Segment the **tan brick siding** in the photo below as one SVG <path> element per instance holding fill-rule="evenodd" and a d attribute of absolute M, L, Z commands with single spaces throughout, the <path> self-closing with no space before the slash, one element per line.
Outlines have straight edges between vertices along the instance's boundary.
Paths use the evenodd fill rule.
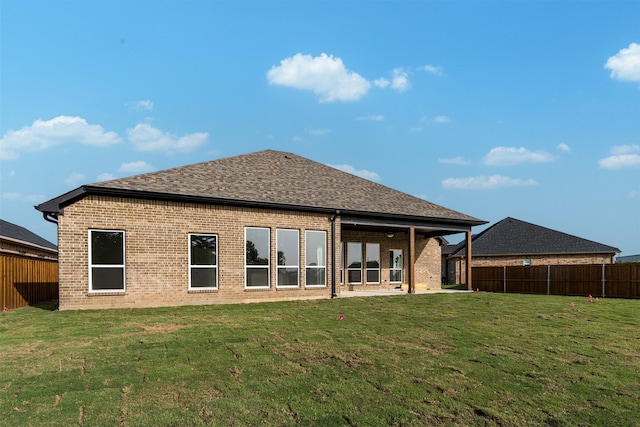
<path fill-rule="evenodd" d="M 614 264 L 614 254 L 607 255 L 603 254 L 568 254 L 538 255 L 524 256 L 520 255 L 485 257 L 481 256 L 474 256 L 472 252 L 472 267 L 505 266 L 523 266 L 525 259 L 530 260 L 530 266 L 545 265 L 563 265 Z M 459 257 L 448 259 L 448 263 L 455 265 L 455 283 L 465 283 L 465 260 Z M 449 278 L 450 281 L 454 278 Z"/>
<path fill-rule="evenodd" d="M 384 289 L 395 288 L 399 284 L 390 284 L 390 263 L 389 250 L 394 249 L 401 249 L 403 253 L 403 280 L 402 287 L 406 289 L 408 284 L 409 254 L 409 232 L 395 232 L 391 238 L 384 232 L 364 232 L 349 230 L 343 230 L 342 239 L 345 248 L 347 242 L 361 242 L 364 250 L 366 243 L 380 243 L 381 265 L 381 279 L 380 284 L 364 284 L 365 273 L 363 270 L 363 285 L 353 285 L 354 289 L 360 286 L 373 289 Z M 432 289 L 441 289 L 441 247 L 437 239 L 426 239 L 417 233 L 415 248 L 415 281 L 417 290 Z"/>
<path fill-rule="evenodd" d="M 180 203 L 95 196 L 90 196 L 64 208 L 64 214 L 59 217 L 60 291 L 60 310 L 123 307 L 145 307 L 306 299 L 331 298 L 331 223 L 329 215 L 309 213 L 186 203 Z M 88 241 L 89 229 L 120 230 L 125 231 L 126 281 L 126 293 L 89 293 Z M 216 234 L 218 238 L 218 290 L 206 291 L 189 291 L 188 286 L 188 237 L 189 233 Z M 271 240 L 271 289 L 244 289 L 244 231 L 246 226 L 270 228 Z M 300 287 L 295 289 L 276 289 L 276 228 L 292 228 L 300 230 Z M 327 239 L 326 288 L 305 288 L 304 264 L 305 230 L 325 231 Z M 340 240 L 339 217 L 336 221 L 336 241 Z M 339 271 L 336 267 L 336 284 L 338 289 Z"/>
<path fill-rule="evenodd" d="M 59 257 L 57 251 L 50 249 L 44 249 L 4 239 L 0 237 L 0 253 L 12 254 L 29 257 L 55 260 Z"/>

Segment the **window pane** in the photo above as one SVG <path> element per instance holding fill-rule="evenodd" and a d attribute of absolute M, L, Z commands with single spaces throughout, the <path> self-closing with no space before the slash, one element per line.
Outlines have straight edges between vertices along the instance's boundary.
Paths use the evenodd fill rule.
<path fill-rule="evenodd" d="M 367 279 L 367 283 L 377 283 L 380 281 L 379 278 L 379 270 L 367 270 L 366 275 Z"/>
<path fill-rule="evenodd" d="M 124 290 L 124 268 L 94 267 L 91 269 L 92 279 L 91 283 L 93 291 L 106 290 Z"/>
<path fill-rule="evenodd" d="M 191 288 L 217 288 L 217 273 L 216 268 L 191 268 Z"/>
<path fill-rule="evenodd" d="M 367 268 L 380 268 L 380 244 L 368 243 L 366 245 L 366 254 Z"/>
<path fill-rule="evenodd" d="M 402 271 L 400 270 L 390 270 L 390 281 L 393 282 L 402 282 Z"/>
<path fill-rule="evenodd" d="M 325 274 L 326 268 L 306 268 L 306 286 L 321 285 L 325 285 Z"/>
<path fill-rule="evenodd" d="M 278 268 L 278 286 L 298 286 L 299 268 Z"/>
<path fill-rule="evenodd" d="M 193 235 L 191 237 L 191 265 L 217 265 L 217 236 Z"/>
<path fill-rule="evenodd" d="M 402 254 L 402 250 L 390 250 L 390 268 L 395 269 L 402 269 L 403 265 Z"/>
<path fill-rule="evenodd" d="M 246 268 L 247 282 L 247 287 L 269 287 L 269 268 Z"/>
<path fill-rule="evenodd" d="M 246 265 L 269 265 L 269 229 L 253 228 L 246 228 Z"/>
<path fill-rule="evenodd" d="M 348 268 L 362 268 L 362 243 L 347 243 L 347 260 Z"/>
<path fill-rule="evenodd" d="M 319 231 L 306 231 L 306 266 L 326 266 L 325 245 L 325 232 Z"/>
<path fill-rule="evenodd" d="M 124 265 L 124 236 L 123 232 L 96 231 L 94 229 L 91 233 L 91 264 L 112 265 Z"/>
<path fill-rule="evenodd" d="M 299 245 L 298 230 L 287 230 L 281 229 L 277 231 L 277 265 L 288 266 L 299 266 Z"/>
<path fill-rule="evenodd" d="M 362 274 L 361 270 L 348 270 L 348 282 L 351 283 L 361 283 L 362 279 Z"/>

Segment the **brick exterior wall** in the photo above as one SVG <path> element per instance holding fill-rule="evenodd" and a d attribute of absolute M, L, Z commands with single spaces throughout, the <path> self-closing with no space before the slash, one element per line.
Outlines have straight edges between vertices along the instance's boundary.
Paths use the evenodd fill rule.
<path fill-rule="evenodd" d="M 9 240 L 6 240 L 0 237 L 0 253 L 12 254 L 36 258 L 42 258 L 51 260 L 55 260 L 59 257 L 57 251 L 45 248 L 41 248 L 26 244 L 21 244 L 17 242 Z"/>
<path fill-rule="evenodd" d="M 496 266 L 500 267 L 507 266 L 523 266 L 525 259 L 530 260 L 530 266 L 545 265 L 564 265 L 613 264 L 614 260 L 615 254 L 570 254 L 538 255 L 524 256 L 520 255 L 484 257 L 482 256 L 474 256 L 472 252 L 472 267 L 483 267 Z M 447 261 L 450 267 L 455 269 L 455 283 L 466 283 L 465 270 L 465 266 L 466 262 L 463 258 L 455 257 Z"/>
<path fill-rule="evenodd" d="M 386 232 L 364 232 L 349 230 L 343 230 L 342 237 L 345 247 L 347 242 L 361 242 L 364 250 L 366 243 L 376 243 L 380 244 L 381 267 L 380 284 L 365 284 L 365 272 L 362 273 L 363 283 L 352 285 L 353 289 L 389 289 L 397 287 L 396 283 L 390 283 L 390 263 L 389 250 L 394 249 L 401 249 L 403 253 L 403 282 L 401 286 L 405 289 L 408 289 L 409 255 L 409 232 L 396 232 L 393 237 L 389 238 Z M 420 235 L 416 235 L 415 254 L 415 276 L 416 290 L 435 289 L 441 289 L 441 247 L 437 239 L 426 239 Z M 342 286 L 348 286 L 344 282 Z"/>
<path fill-rule="evenodd" d="M 89 196 L 64 208 L 64 214 L 59 217 L 59 300 L 60 310 L 167 306 L 327 298 L 331 298 L 331 216 L 312 213 L 247 208 L 95 196 Z M 125 232 L 126 293 L 109 292 L 89 293 L 88 239 L 89 229 L 120 230 Z M 189 290 L 189 233 L 216 234 L 218 238 L 218 290 Z M 267 289 L 244 289 L 245 226 L 271 228 L 270 246 L 271 287 Z M 300 287 L 293 289 L 276 288 L 276 228 L 298 229 L 300 249 Z M 326 287 L 305 288 L 305 230 L 326 231 Z M 339 217 L 336 221 L 336 241 L 340 240 Z M 339 293 L 339 269 L 336 267 L 336 289 Z"/>

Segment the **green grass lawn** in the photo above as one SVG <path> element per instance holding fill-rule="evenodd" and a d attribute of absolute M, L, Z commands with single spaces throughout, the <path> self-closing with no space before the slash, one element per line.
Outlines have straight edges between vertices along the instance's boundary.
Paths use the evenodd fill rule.
<path fill-rule="evenodd" d="M 537 425 L 560 426 L 640 426 L 640 300 L 604 299 L 591 303 L 587 298 L 479 293 L 457 294 L 406 295 L 298 302 L 146 309 L 62 312 L 33 307 L 0 312 L 0 425 L 5 426 L 101 426 L 296 425 L 337 426 L 444 425 L 511 426 Z"/>

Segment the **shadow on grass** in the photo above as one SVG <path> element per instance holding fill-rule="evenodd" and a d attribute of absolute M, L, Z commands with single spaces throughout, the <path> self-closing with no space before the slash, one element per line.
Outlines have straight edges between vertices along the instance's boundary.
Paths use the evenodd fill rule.
<path fill-rule="evenodd" d="M 58 309 L 59 303 L 57 299 L 53 300 L 41 302 L 31 305 L 31 307 L 32 307 L 47 311 L 54 311 Z"/>
<path fill-rule="evenodd" d="M 465 284 L 443 284 L 441 289 L 456 290 L 467 290 L 467 285 Z"/>

